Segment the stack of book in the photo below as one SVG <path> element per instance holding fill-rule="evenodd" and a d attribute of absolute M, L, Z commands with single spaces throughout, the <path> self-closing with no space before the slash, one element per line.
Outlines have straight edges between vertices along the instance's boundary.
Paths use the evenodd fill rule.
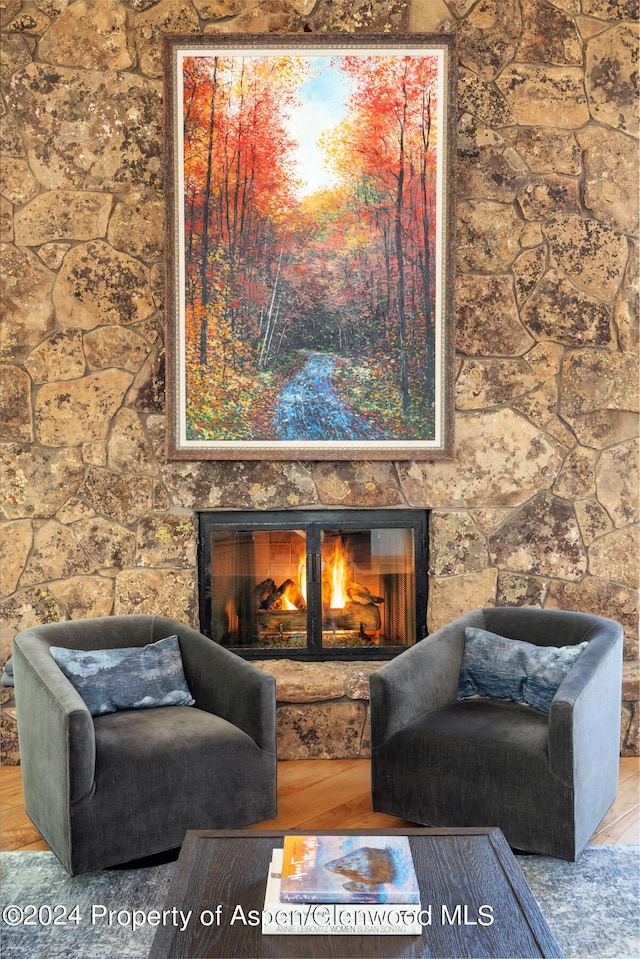
<path fill-rule="evenodd" d="M 282 849 L 274 849 L 268 877 L 262 919 L 262 932 L 266 934 L 417 935 L 422 934 L 420 894 L 408 838 L 403 836 L 381 836 L 287 835 Z"/>

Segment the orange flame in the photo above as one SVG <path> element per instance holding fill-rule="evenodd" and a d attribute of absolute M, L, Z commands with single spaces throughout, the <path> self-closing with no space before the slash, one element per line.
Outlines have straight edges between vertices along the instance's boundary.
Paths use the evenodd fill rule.
<path fill-rule="evenodd" d="M 348 596 L 346 588 L 349 581 L 348 557 L 341 541 L 336 540 L 334 546 L 333 552 L 327 561 L 327 568 L 330 584 L 330 608 L 335 609 L 343 609 L 348 601 Z"/>
<path fill-rule="evenodd" d="M 226 603 L 225 608 L 225 612 L 227 617 L 228 627 L 229 630 L 233 630 L 236 626 L 237 615 L 232 598 L 230 596 Z"/>
<path fill-rule="evenodd" d="M 306 565 L 306 554 L 302 554 L 298 567 L 298 575 L 299 587 L 305 601 L 307 603 L 307 588 Z"/>
<path fill-rule="evenodd" d="M 349 568 L 349 555 L 340 540 L 336 539 L 334 543 L 332 552 L 326 559 L 325 574 L 329 589 L 330 601 L 330 609 L 343 609 L 349 601 L 347 590 L 347 585 L 350 581 Z M 307 600 L 306 554 L 302 554 L 298 564 L 297 575 L 298 587 L 305 601 Z M 296 610 L 296 606 L 284 596 L 282 598 L 283 608 L 287 610 Z"/>
<path fill-rule="evenodd" d="M 298 570 L 297 574 L 298 582 L 298 587 L 306 603 L 307 600 L 306 565 L 306 554 L 302 554 L 298 564 Z M 297 607 L 285 597 L 283 597 L 283 608 L 286 610 L 297 610 Z"/>

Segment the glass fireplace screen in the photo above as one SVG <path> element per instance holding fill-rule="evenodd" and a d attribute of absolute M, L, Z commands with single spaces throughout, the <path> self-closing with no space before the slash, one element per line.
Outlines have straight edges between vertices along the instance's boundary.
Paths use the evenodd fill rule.
<path fill-rule="evenodd" d="M 416 642 L 425 633 L 427 577 L 426 563 L 426 513 L 419 511 L 366 511 L 333 512 L 200 513 L 200 564 L 201 630 L 218 643 L 249 657 L 330 658 L 371 654 L 371 658 L 385 658 Z"/>

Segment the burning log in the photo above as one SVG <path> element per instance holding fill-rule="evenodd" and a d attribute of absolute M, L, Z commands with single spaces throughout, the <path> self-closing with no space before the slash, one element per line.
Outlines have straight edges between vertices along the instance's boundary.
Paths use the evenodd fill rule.
<path fill-rule="evenodd" d="M 359 631 L 364 630 L 379 631 L 381 627 L 381 618 L 378 606 L 372 603 L 367 605 L 356 603 L 348 602 L 343 609 L 334 609 L 326 610 L 323 616 L 323 622 L 330 628 Z"/>
<path fill-rule="evenodd" d="M 356 583 L 351 582 L 347 585 L 346 590 L 347 594 L 352 602 L 363 605 L 384 603 L 384 598 L 371 594 L 368 588 Z"/>
<path fill-rule="evenodd" d="M 285 599 L 298 610 L 306 610 L 307 606 L 305 599 L 297 584 L 291 580 L 287 580 L 288 585 L 286 590 L 283 594 L 283 598 Z"/>
<path fill-rule="evenodd" d="M 257 609 L 266 608 L 264 605 L 276 589 L 275 583 L 270 577 L 257 585 L 254 590 L 255 603 Z"/>
<path fill-rule="evenodd" d="M 307 615 L 306 611 L 291 610 L 279 610 L 259 610 L 256 615 L 256 621 L 259 628 L 270 633 L 275 633 L 281 630 L 286 634 L 291 632 L 302 631 L 306 632 L 307 626 Z"/>
<path fill-rule="evenodd" d="M 303 596 L 296 583 L 290 579 L 286 579 L 267 599 L 263 604 L 262 608 L 269 610 L 276 609 L 287 609 L 286 602 L 298 610 L 302 610 L 306 609 L 306 603 Z"/>
<path fill-rule="evenodd" d="M 306 630 L 307 625 L 306 602 L 297 584 L 292 579 L 287 579 L 277 588 L 273 580 L 267 579 L 255 589 L 256 597 L 264 596 L 258 606 L 257 621 L 259 628 L 271 633 L 282 629 L 287 632 L 294 631 Z"/>
<path fill-rule="evenodd" d="M 296 583 L 290 579 L 286 579 L 278 588 L 272 579 L 268 578 L 255 587 L 254 594 L 257 610 L 284 610 L 293 608 L 301 611 L 306 609 L 305 599 Z"/>

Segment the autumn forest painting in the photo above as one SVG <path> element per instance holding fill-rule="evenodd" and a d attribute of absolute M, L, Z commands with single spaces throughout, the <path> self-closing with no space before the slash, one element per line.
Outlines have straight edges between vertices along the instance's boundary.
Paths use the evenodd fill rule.
<path fill-rule="evenodd" d="M 442 272 L 440 250 L 443 219 L 443 63 L 441 51 L 331 50 L 233 51 L 186 49 L 178 60 L 179 208 L 181 409 L 183 440 L 206 448 L 208 443 L 378 444 L 419 441 L 438 445 L 438 407 L 441 378 Z"/>

